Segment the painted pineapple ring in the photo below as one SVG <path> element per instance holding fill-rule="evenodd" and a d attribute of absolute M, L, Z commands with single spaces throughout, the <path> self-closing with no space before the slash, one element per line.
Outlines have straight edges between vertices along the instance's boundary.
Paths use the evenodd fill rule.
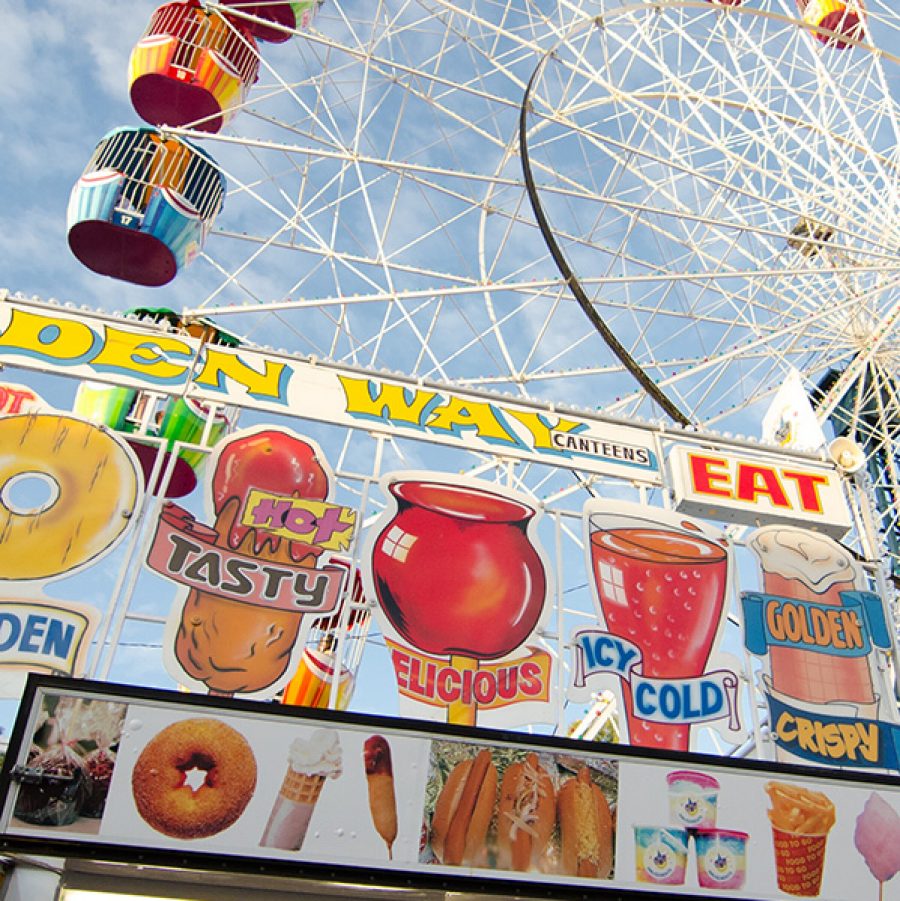
<path fill-rule="evenodd" d="M 130 524 L 138 502 L 142 484 L 139 467 L 125 445 L 107 431 L 87 421 L 64 415 L 31 414 L 0 417 L 0 579 L 18 580 L 51 578 L 64 574 L 102 555 L 119 539 Z M 38 508 L 24 509 L 14 498 L 25 482 L 44 481 L 49 496 Z"/>

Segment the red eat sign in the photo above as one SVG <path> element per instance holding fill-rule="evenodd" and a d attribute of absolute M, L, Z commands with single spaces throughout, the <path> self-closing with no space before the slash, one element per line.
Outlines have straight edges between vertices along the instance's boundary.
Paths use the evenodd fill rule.
<path fill-rule="evenodd" d="M 711 497 L 734 499 L 754 504 L 765 497 L 775 509 L 798 510 L 809 513 L 821 514 L 823 510 L 820 488 L 830 482 L 826 475 L 770 465 L 733 460 L 717 455 L 688 453 L 689 468 L 693 490 L 699 495 Z"/>

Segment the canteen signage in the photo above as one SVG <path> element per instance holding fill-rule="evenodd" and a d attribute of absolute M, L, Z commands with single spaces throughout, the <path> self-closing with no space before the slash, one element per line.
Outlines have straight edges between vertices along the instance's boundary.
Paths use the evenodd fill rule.
<path fill-rule="evenodd" d="M 608 499 L 595 498 L 585 503 L 583 518 L 587 566 L 600 627 L 576 630 L 571 641 L 575 650 L 571 698 L 586 700 L 612 677 L 618 684 L 631 745 L 681 751 L 692 749 L 692 725 L 716 722 L 736 742 L 741 734 L 738 664 L 718 651 L 733 584 L 733 549 L 725 533 L 680 513 Z"/>
<path fill-rule="evenodd" d="M 900 747 L 900 730 L 895 724 L 866 720 L 851 719 L 803 710 L 771 695 L 768 699 L 773 723 L 773 732 L 777 745 L 800 759 L 822 765 L 836 765 L 897 770 Z"/>
<path fill-rule="evenodd" d="M 12 415 L 36 412 L 47 409 L 47 405 L 39 395 L 25 385 L 6 383 L 0 383 L 0 415 Z"/>
<path fill-rule="evenodd" d="M 553 575 L 538 537 L 539 512 L 529 497 L 471 478 L 407 471 L 385 475 L 381 486 L 390 503 L 371 529 L 364 553 L 364 584 L 367 596 L 377 599 L 377 611 L 394 666 L 403 714 L 470 726 L 509 726 L 554 720 L 555 660 L 540 644 L 540 635 L 550 610 L 547 598 Z"/>
<path fill-rule="evenodd" d="M 893 643 L 885 604 L 878 595 L 866 589 L 867 576 L 845 548 L 828 537 L 790 526 L 769 525 L 753 531 L 746 539 L 759 564 L 763 590 L 742 592 L 745 649 L 761 661 L 764 667 L 761 689 L 770 712 L 771 734 L 781 759 L 831 766 L 870 767 L 897 770 L 900 745 L 900 724 L 880 721 L 882 717 L 896 718 L 896 705 L 888 701 L 882 706 L 881 674 Z"/>
<path fill-rule="evenodd" d="M 205 523 L 171 502 L 163 508 L 146 562 L 149 568 L 181 586 L 180 596 L 170 613 L 164 645 L 165 662 L 171 676 L 180 684 L 219 695 L 244 695 L 267 699 L 286 685 L 299 662 L 314 617 L 336 610 L 347 569 L 330 564 L 329 549 L 348 547 L 356 525 L 356 511 L 329 501 L 335 490 L 335 477 L 322 450 L 313 440 L 284 428 L 257 427 L 234 432 L 216 445 L 205 478 L 208 516 Z"/>
<path fill-rule="evenodd" d="M 587 629 L 575 632 L 576 661 L 575 688 L 583 687 L 587 677 L 610 672 L 629 684 L 635 716 L 646 722 L 692 724 L 727 718 L 729 730 L 739 731 L 738 698 L 739 677 L 729 669 L 709 672 L 699 677 L 674 680 L 648 678 L 640 675 L 644 664 L 641 648 L 625 639 L 600 631 Z"/>
<path fill-rule="evenodd" d="M 825 605 L 811 601 L 773 597 L 747 591 L 743 596 L 746 637 L 746 645 L 751 652 L 759 655 L 766 654 L 769 646 L 793 647 L 826 652 L 832 656 L 865 657 L 872 651 L 873 645 L 885 650 L 890 648 L 890 635 L 885 621 L 883 604 L 880 597 L 870 592 L 846 591 L 839 593 L 837 602 Z"/>
<path fill-rule="evenodd" d="M 134 322 L 60 310 L 50 306 L 9 300 L 0 304 L 0 362 L 170 394 L 184 394 L 198 401 L 294 415 L 321 421 L 546 463 L 554 463 L 649 484 L 662 484 L 656 432 L 594 417 L 562 415 L 548 408 L 510 402 L 501 396 L 458 391 L 301 360 L 269 352 L 204 344 L 186 335 L 159 332 Z"/>
<path fill-rule="evenodd" d="M 811 460 L 785 462 L 784 458 L 675 446 L 669 457 L 677 510 L 694 515 L 749 525 L 775 520 L 817 530 L 837 538 L 842 537 L 851 527 L 850 512 L 845 500 L 837 471 L 833 467 Z"/>

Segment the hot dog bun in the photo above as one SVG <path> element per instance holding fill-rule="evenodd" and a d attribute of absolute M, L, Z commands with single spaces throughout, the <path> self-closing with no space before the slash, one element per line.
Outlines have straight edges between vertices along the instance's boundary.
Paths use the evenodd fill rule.
<path fill-rule="evenodd" d="M 501 784 L 497 823 L 498 864 L 501 868 L 523 872 L 539 868 L 539 862 L 548 844 L 556 822 L 556 792 L 551 778 L 539 762 L 536 754 L 529 753 L 524 762 L 511 764 L 506 770 Z"/>
<path fill-rule="evenodd" d="M 489 750 L 483 748 L 476 756 L 457 764 L 451 772 L 438 798 L 432 819 L 431 846 L 438 860 L 445 864 L 460 865 L 474 865 L 485 856 L 485 839 L 496 801 L 498 775 Z"/>
<path fill-rule="evenodd" d="M 567 874 L 605 879 L 610 877 L 613 857 L 613 826 L 611 813 L 603 791 L 592 782 L 587 767 L 581 767 L 577 777 L 568 779 L 560 788 L 557 801 L 561 838 L 561 857 L 562 871 Z"/>

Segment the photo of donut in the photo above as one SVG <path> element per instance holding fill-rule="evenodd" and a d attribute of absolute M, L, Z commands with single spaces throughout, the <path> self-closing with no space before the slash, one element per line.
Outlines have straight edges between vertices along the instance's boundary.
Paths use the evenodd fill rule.
<path fill-rule="evenodd" d="M 30 414 L 0 417 L 0 579 L 26 580 L 55 578 L 76 569 L 106 553 L 120 539 L 133 520 L 141 495 L 143 482 L 136 459 L 123 440 L 94 424 L 71 416 L 51 414 Z M 23 504 L 19 497 L 30 490 L 42 496 L 39 505 Z"/>
<path fill-rule="evenodd" d="M 147 743 L 134 766 L 131 781 L 134 800 L 139 814 L 153 829 L 167 836 L 184 839 L 204 838 L 219 833 L 237 821 L 247 806 L 256 787 L 257 767 L 255 756 L 246 739 L 232 727 L 219 720 L 210 718 L 191 718 L 168 725 Z"/>

